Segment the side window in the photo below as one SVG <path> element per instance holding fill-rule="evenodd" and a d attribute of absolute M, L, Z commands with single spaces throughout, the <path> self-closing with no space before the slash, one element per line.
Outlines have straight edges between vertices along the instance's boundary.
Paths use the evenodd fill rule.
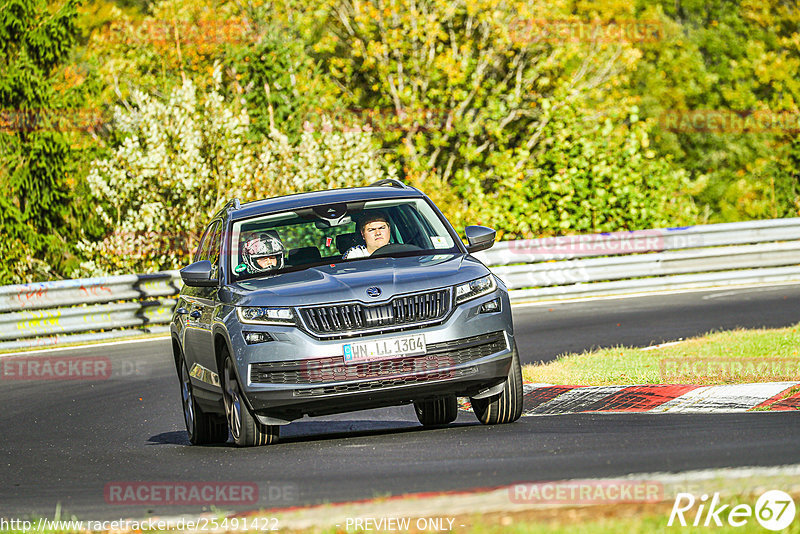
<path fill-rule="evenodd" d="M 208 248 L 208 242 L 212 233 L 212 225 L 209 225 L 206 229 L 202 236 L 199 244 L 195 253 L 194 262 L 200 261 L 204 256 L 203 251 L 204 247 Z"/>
<path fill-rule="evenodd" d="M 209 241 L 209 248 L 207 252 L 207 256 L 204 258 L 210 260 L 213 266 L 218 266 L 219 264 L 221 242 L 222 226 L 220 222 L 216 222 L 214 226 L 213 232 Z"/>
<path fill-rule="evenodd" d="M 212 261 L 212 264 L 215 264 L 219 254 L 219 231 L 220 225 L 219 221 L 214 221 L 206 230 L 204 234 L 195 257 L 195 261 L 199 261 L 207 259 Z"/>

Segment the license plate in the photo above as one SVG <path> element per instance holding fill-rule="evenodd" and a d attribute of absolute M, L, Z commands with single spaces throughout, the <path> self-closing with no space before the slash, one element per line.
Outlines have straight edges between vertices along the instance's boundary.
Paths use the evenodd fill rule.
<path fill-rule="evenodd" d="M 409 356 L 421 355 L 426 353 L 426 348 L 425 339 L 423 334 L 391 338 L 374 341 L 347 344 L 343 345 L 344 360 L 346 364 L 374 361 Z"/>

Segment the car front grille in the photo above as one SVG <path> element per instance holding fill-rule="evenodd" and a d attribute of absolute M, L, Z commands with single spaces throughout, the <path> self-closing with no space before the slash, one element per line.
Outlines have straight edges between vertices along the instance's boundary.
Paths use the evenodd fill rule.
<path fill-rule="evenodd" d="M 462 339 L 429 344 L 425 355 L 398 358 L 352 364 L 345 364 L 342 356 L 304 360 L 298 360 L 256 363 L 250 366 L 250 383 L 293 384 L 322 384 L 334 382 L 361 381 L 368 379 L 389 377 L 415 379 L 429 375 L 433 377 L 438 369 L 448 369 L 507 349 L 507 345 L 502 331 Z"/>
<path fill-rule="evenodd" d="M 300 312 L 306 326 L 313 333 L 324 336 L 339 336 L 346 332 L 370 331 L 416 324 L 431 324 L 446 317 L 451 307 L 450 289 L 442 289 L 430 292 L 396 297 L 385 303 L 370 305 L 354 302 L 342 304 L 301 308 Z"/>

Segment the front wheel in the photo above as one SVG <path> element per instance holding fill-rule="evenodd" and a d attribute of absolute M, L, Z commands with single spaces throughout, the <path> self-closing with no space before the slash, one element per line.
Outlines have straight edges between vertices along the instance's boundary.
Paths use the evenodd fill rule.
<path fill-rule="evenodd" d="M 262 425 L 251 414 L 244 401 L 232 358 L 227 352 L 223 355 L 224 359 L 223 394 L 227 420 L 231 435 L 235 444 L 242 447 L 258 446 L 271 444 L 277 441 L 279 434 L 279 426 L 271 425 Z"/>
<path fill-rule="evenodd" d="M 452 395 L 446 397 L 422 401 L 414 401 L 415 412 L 420 423 L 424 426 L 432 426 L 445 425 L 450 423 L 456 419 L 458 406 L 456 397 Z"/>
<path fill-rule="evenodd" d="M 185 423 L 190 442 L 194 445 L 217 443 L 224 443 L 228 438 L 228 428 L 225 418 L 215 414 L 206 414 L 197 403 L 193 393 L 191 380 L 185 359 L 180 357 L 180 375 L 182 402 Z"/>
<path fill-rule="evenodd" d="M 471 405 L 476 416 L 482 424 L 501 424 L 513 422 L 521 417 L 523 406 L 523 392 L 521 366 L 517 349 L 515 342 L 512 351 L 512 361 L 510 370 L 501 393 L 491 397 L 479 399 L 470 398 Z"/>

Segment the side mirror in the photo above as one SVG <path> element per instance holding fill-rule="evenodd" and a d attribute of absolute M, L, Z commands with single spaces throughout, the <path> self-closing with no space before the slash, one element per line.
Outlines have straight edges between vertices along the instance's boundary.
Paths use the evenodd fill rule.
<path fill-rule="evenodd" d="M 218 279 L 211 277 L 215 270 L 212 264 L 209 260 L 201 260 L 190 265 L 180 270 L 180 274 L 183 281 L 187 286 L 198 287 L 212 287 L 218 285 Z"/>
<path fill-rule="evenodd" d="M 468 243 L 467 250 L 472 253 L 491 248 L 494 243 L 496 235 L 496 230 L 482 226 L 471 225 L 465 228 L 465 232 Z"/>

